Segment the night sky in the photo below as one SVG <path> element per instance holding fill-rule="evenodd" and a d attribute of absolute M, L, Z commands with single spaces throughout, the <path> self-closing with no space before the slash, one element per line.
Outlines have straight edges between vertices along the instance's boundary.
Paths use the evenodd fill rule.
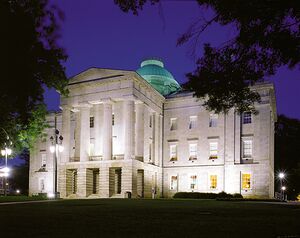
<path fill-rule="evenodd" d="M 131 13 L 124 13 L 110 0 L 51 0 L 56 3 L 65 14 L 65 19 L 61 26 L 61 38 L 58 43 L 64 48 L 69 57 L 65 65 L 68 78 L 91 67 L 136 70 L 142 60 L 148 57 L 158 57 L 163 59 L 165 66 L 180 84 L 186 81 L 185 74 L 196 69 L 195 58 L 190 55 L 192 45 L 176 46 L 176 41 L 179 36 L 186 31 L 191 24 L 201 17 L 209 18 L 212 14 L 209 10 L 200 9 L 195 1 L 164 0 L 160 5 L 151 6 L 147 5 L 144 10 L 140 12 L 139 16 L 135 16 Z M 274 81 L 277 99 L 277 107 L 278 113 L 300 119 L 300 89 L 299 68 L 292 71 L 282 67 L 271 80 Z M 209 42 L 215 47 L 234 36 L 234 28 L 212 25 L 201 37 L 197 55 L 202 56 L 202 43 Z M 59 96 L 53 89 L 45 93 L 48 110 L 58 110 Z"/>

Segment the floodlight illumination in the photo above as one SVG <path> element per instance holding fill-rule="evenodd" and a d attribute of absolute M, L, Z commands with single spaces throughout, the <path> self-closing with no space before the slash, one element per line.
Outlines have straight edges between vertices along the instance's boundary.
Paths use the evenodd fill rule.
<path fill-rule="evenodd" d="M 6 150 L 1 150 L 1 155 L 4 156 L 6 155 Z"/>
<path fill-rule="evenodd" d="M 284 186 L 283 185 L 281 189 L 284 191 L 286 190 L 286 187 Z"/>
<path fill-rule="evenodd" d="M 6 148 L 6 151 L 7 155 L 11 155 L 12 154 L 12 150 L 10 148 Z"/>
<path fill-rule="evenodd" d="M 48 193 L 47 196 L 49 198 L 54 198 L 54 196 L 55 198 L 54 193 Z"/>
<path fill-rule="evenodd" d="M 55 146 L 51 145 L 53 146 L 50 146 L 50 152 L 53 153 L 55 152 Z"/>
<path fill-rule="evenodd" d="M 59 145 L 58 148 L 59 152 L 63 152 L 64 148 L 62 145 Z"/>
<path fill-rule="evenodd" d="M 10 169 L 7 167 L 5 167 L 1 170 L 5 173 L 9 173 Z"/>
<path fill-rule="evenodd" d="M 282 179 L 285 177 L 285 174 L 282 172 L 280 172 L 278 176 L 281 180 Z"/>
<path fill-rule="evenodd" d="M 19 194 L 20 192 L 19 188 L 18 190 L 17 188 L 16 193 Z"/>
<path fill-rule="evenodd" d="M 9 173 L 8 172 L 4 172 L 3 175 L 4 177 L 8 177 L 9 175 Z M 6 185 L 7 185 L 7 184 L 6 183 Z"/>

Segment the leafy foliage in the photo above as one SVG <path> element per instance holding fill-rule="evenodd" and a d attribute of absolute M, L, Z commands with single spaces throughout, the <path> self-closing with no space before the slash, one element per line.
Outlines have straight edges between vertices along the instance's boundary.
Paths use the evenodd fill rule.
<path fill-rule="evenodd" d="M 204 54 L 197 62 L 197 68 L 194 72 L 187 75 L 189 80 L 185 87 L 194 91 L 197 97 L 204 98 L 206 107 L 217 112 L 223 111 L 226 112 L 230 107 L 235 107 L 240 111 L 253 110 L 255 102 L 259 100 L 259 96 L 247 88 L 250 85 L 263 80 L 264 78 L 275 74 L 277 69 L 282 66 L 287 66 L 291 68 L 299 66 L 300 60 L 300 2 L 296 0 L 289 1 L 273 0 L 251 0 L 247 1 L 225 0 L 196 0 L 202 8 L 204 12 L 207 8 L 213 10 L 214 14 L 209 20 L 201 19 L 197 22 L 191 25 L 187 32 L 178 39 L 177 44 L 181 45 L 188 42 L 193 44 L 196 47 L 201 36 L 209 26 L 215 23 L 225 26 L 230 26 L 235 29 L 236 34 L 233 38 L 217 47 L 213 47 L 208 44 L 204 44 Z M 142 9 L 142 5 L 148 1 L 130 0 L 114 1 L 120 6 L 123 11 L 131 11 L 135 14 Z M 154 4 L 157 1 L 149 1 Z"/>
<path fill-rule="evenodd" d="M 0 126 L 6 130 L 12 139 L 21 138 L 24 146 L 29 146 L 32 141 L 29 137 L 35 136 L 44 125 L 38 125 L 43 119 L 45 110 L 41 108 L 44 106 L 43 98 L 44 87 L 55 88 L 65 95 L 68 92 L 64 89 L 68 82 L 65 73 L 62 63 L 67 59 L 63 49 L 57 45 L 57 39 L 59 36 L 59 23 L 63 19 L 63 15 L 58 8 L 48 3 L 48 0 L 12 0 L 10 1 L 0 1 L 0 17 L 1 35 L 0 40 L 1 62 L 1 74 L 3 82 L 0 88 Z M 4 144 L 3 137 L 0 137 L 0 144 Z M 20 137 L 17 135 L 21 131 Z M 25 132 L 28 128 L 29 132 Z"/>

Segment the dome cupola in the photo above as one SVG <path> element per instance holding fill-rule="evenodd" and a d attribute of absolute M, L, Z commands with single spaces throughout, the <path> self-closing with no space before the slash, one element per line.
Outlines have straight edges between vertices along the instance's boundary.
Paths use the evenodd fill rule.
<path fill-rule="evenodd" d="M 152 58 L 150 59 L 144 60 L 141 64 L 141 66 L 136 72 L 149 83 L 159 92 L 164 96 L 168 95 L 181 89 L 180 85 L 178 83 L 174 78 L 172 74 L 166 69 L 165 70 L 164 65 L 162 61 L 157 59 Z"/>

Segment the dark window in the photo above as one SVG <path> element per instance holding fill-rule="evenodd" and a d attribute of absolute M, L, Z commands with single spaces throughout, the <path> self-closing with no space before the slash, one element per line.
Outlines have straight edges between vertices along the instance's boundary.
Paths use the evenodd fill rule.
<path fill-rule="evenodd" d="M 90 128 L 94 128 L 94 117 L 90 117 Z"/>

